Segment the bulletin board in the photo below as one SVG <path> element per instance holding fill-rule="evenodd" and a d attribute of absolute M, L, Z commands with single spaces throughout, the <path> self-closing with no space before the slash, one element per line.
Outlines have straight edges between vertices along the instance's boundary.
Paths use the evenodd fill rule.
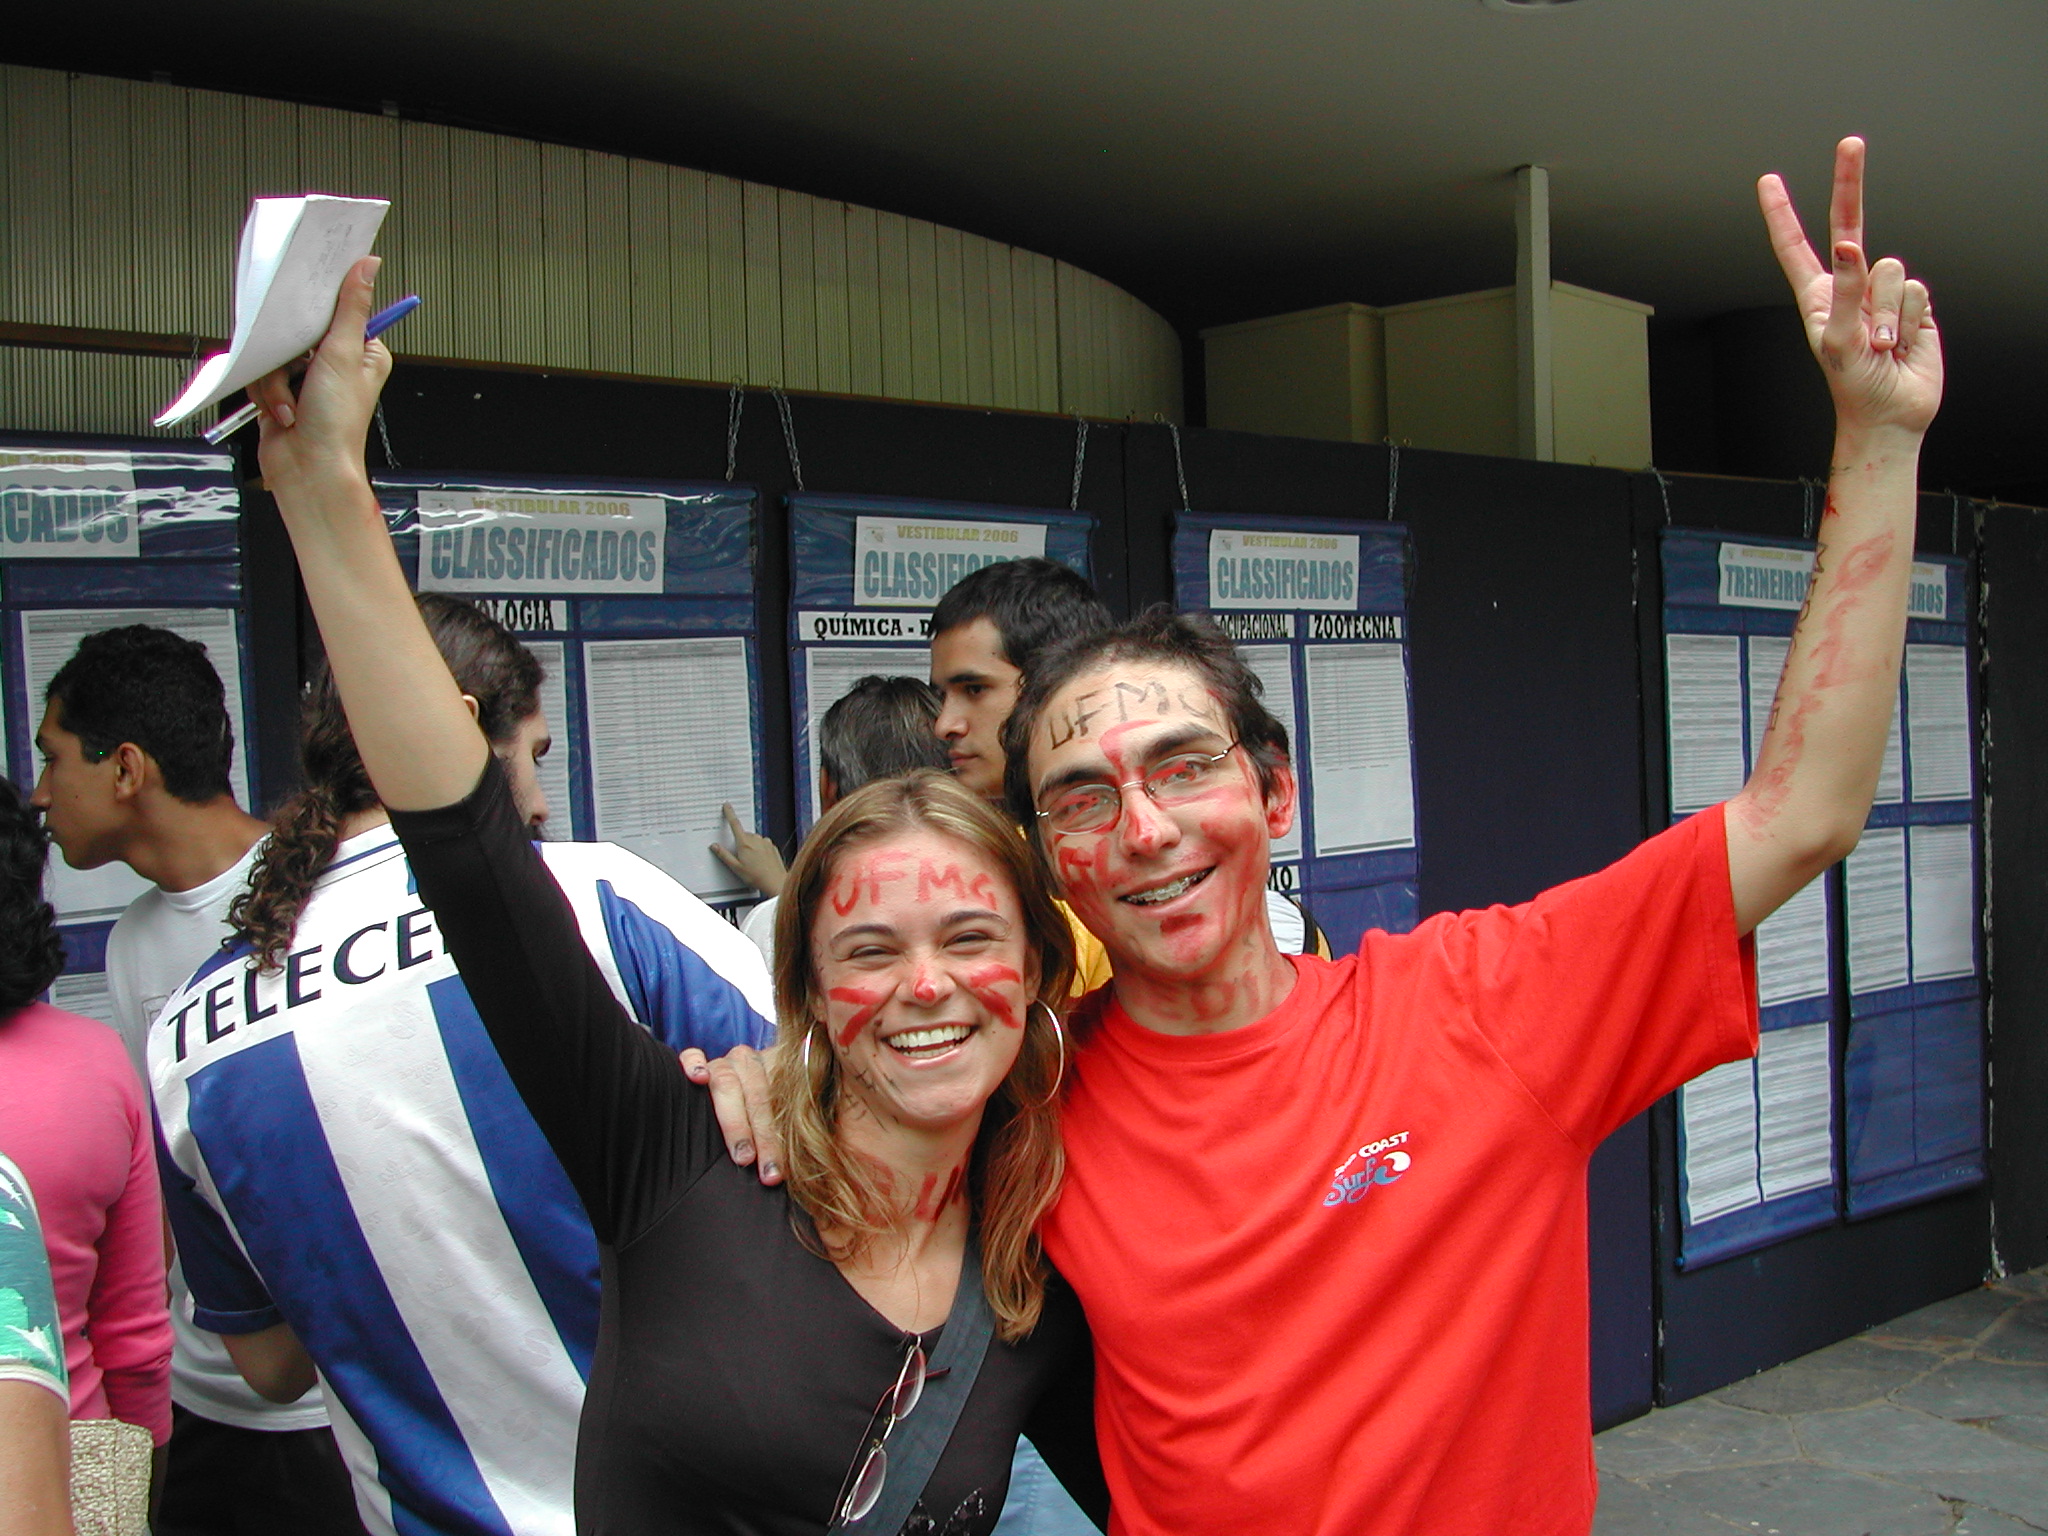
<path fill-rule="evenodd" d="M 1399 523 L 1179 514 L 1172 543 L 1176 607 L 1208 615 L 1237 642 L 1240 654 L 1264 684 L 1264 702 L 1288 730 L 1300 791 L 1295 827 L 1272 845 L 1271 885 L 1303 901 L 1340 955 L 1355 950 L 1367 929 L 1407 932 L 1418 920 L 1418 854 L 1407 617 L 1408 529 Z"/>
<path fill-rule="evenodd" d="M 764 815 L 756 578 L 756 492 L 744 486 L 579 477 L 570 483 L 475 476 L 385 474 L 374 482 L 404 568 L 416 590 L 445 592 L 477 603 L 525 641 L 546 669 L 542 701 L 555 744 L 540 766 L 553 837 L 616 842 L 642 855 L 714 906 L 758 899 L 708 851 L 726 832 L 721 808 L 729 802 L 751 826 Z"/>
<path fill-rule="evenodd" d="M 0 434 L 0 762 L 26 795 L 40 770 L 33 742 L 49 681 L 89 633 L 138 622 L 168 628 L 204 645 L 222 679 L 237 740 L 230 778 L 238 803 L 253 806 L 260 786 L 245 701 L 251 691 L 246 652 L 249 629 L 242 574 L 238 500 L 231 458 L 222 453 L 163 439 L 69 438 Z M 67 968 L 50 991 L 53 1003 L 89 1017 L 108 1018 L 104 948 L 114 920 L 149 884 L 118 861 L 90 871 L 73 870 L 53 848 L 45 888 L 63 932 Z"/>
<path fill-rule="evenodd" d="M 1977 860 L 1964 561 L 1930 555 L 1914 562 L 1902 688 L 1865 837 L 1842 870 L 1819 877 L 1757 929 L 1756 943 L 1761 1032 L 1758 1057 L 1714 1068 L 1679 1091 L 1680 1267 L 1696 1267 L 1849 1218 L 1957 1189 L 1982 1179 L 1982 988 L 1976 929 Z M 1669 529 L 1662 536 L 1669 805 L 1673 821 L 1726 799 L 1742 787 L 1761 743 L 1812 568 L 1814 544 Z"/>
<path fill-rule="evenodd" d="M 1094 519 L 1074 513 L 982 504 L 802 493 L 789 495 L 791 538 L 790 636 L 792 652 L 791 697 L 799 830 L 806 830 L 817 817 L 817 758 L 812 724 L 864 674 L 929 676 L 931 610 L 948 588 L 972 570 L 1005 560 L 1040 556 L 1063 563 L 1085 577 L 1090 575 L 1088 545 Z"/>

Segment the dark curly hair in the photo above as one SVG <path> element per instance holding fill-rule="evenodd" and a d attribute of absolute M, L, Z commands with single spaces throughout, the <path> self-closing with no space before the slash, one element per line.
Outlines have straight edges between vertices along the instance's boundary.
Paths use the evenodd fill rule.
<path fill-rule="evenodd" d="M 49 840 L 37 817 L 12 782 L 0 776 L 0 1022 L 44 993 L 63 968 L 64 954 L 51 905 L 42 898 L 42 883 Z"/>
<path fill-rule="evenodd" d="M 999 634 L 1004 660 L 1028 675 L 1041 651 L 1061 640 L 1108 627 L 1113 619 L 1085 577 L 1059 562 L 1037 556 L 985 566 L 966 575 L 941 597 L 932 614 L 930 633 L 935 636 L 986 617 Z"/>
<path fill-rule="evenodd" d="M 57 707 L 57 722 L 78 738 L 95 759 L 103 758 L 124 743 L 134 743 L 157 763 L 166 791 L 181 801 L 200 805 L 228 793 L 235 735 L 226 709 L 224 687 L 204 645 L 162 628 L 137 623 L 89 634 L 52 678 L 45 697 Z"/>
<path fill-rule="evenodd" d="M 348 817 L 379 804 L 356 747 L 332 675 L 323 658 L 307 687 L 302 713 L 301 756 L 304 788 L 277 811 L 273 831 L 251 874 L 250 887 L 232 903 L 227 920 L 237 936 L 250 942 L 260 970 L 280 967 L 302 911 L 338 847 L 340 828 Z M 477 700 L 479 725 L 492 744 L 504 743 L 539 708 L 542 668 L 536 657 L 501 625 L 468 602 L 430 592 L 416 599 L 422 618 L 462 691 Z"/>

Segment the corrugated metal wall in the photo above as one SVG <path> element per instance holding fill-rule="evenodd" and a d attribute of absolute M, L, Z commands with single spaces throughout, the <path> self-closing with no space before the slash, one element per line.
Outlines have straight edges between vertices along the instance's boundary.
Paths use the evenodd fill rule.
<path fill-rule="evenodd" d="M 168 86 L 0 65 L 0 321 L 158 334 L 224 335 L 230 327 L 231 271 L 241 221 L 251 196 L 319 191 L 393 199 L 380 244 L 383 293 L 419 292 L 429 301 L 395 340 L 404 354 L 494 362 L 1144 420 L 1181 417 L 1181 352 L 1170 326 L 1123 290 L 1063 262 L 920 220 L 666 165 L 429 124 Z M 136 432 L 175 392 L 188 362 L 0 345 L 0 425 L 18 429 Z"/>

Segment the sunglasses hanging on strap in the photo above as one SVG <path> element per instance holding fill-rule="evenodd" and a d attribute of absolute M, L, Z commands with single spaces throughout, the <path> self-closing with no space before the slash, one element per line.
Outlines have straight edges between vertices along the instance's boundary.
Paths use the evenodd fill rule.
<path fill-rule="evenodd" d="M 865 1437 L 836 1505 L 827 1531 L 872 1536 L 897 1536 L 909 1517 L 947 1444 L 977 1377 L 993 1334 L 993 1319 L 984 1294 L 977 1238 L 971 1230 L 967 1237 L 956 1294 L 940 1343 L 925 1369 L 921 1350 L 913 1345 L 877 1415 L 878 1432 Z"/>

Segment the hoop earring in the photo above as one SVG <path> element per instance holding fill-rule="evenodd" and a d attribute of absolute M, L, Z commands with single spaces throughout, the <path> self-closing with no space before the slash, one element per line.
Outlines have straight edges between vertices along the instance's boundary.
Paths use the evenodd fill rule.
<path fill-rule="evenodd" d="M 1043 1110 L 1055 1101 L 1063 1084 L 1067 1055 L 1063 1028 L 1056 1012 L 1041 999 L 1034 999 L 1030 1006 L 1044 1009 L 1055 1037 L 1058 1048 L 1058 1064 L 1053 1084 L 1043 1099 L 1037 1104 L 1029 1107 Z"/>

